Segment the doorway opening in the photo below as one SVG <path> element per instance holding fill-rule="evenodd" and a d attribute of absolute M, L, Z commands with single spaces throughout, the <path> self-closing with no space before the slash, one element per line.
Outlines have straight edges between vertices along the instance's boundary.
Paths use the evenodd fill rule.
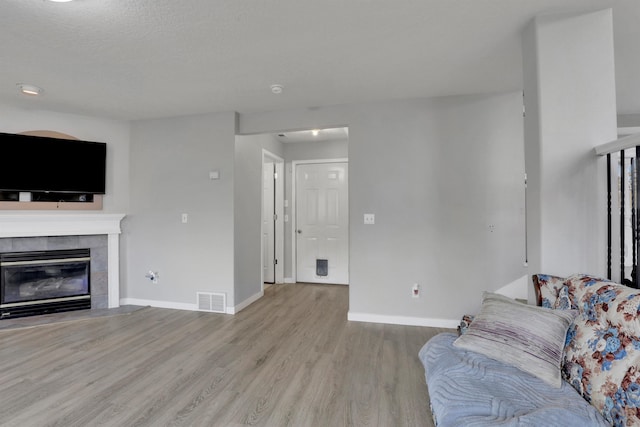
<path fill-rule="evenodd" d="M 336 127 L 301 131 L 285 131 L 270 134 L 263 139 L 262 176 L 261 270 L 263 291 L 274 283 L 291 283 L 300 282 L 348 284 L 348 187 L 346 166 L 348 161 L 348 127 Z M 340 198 L 329 188 L 330 198 L 323 193 L 315 200 L 330 210 L 340 207 L 333 217 L 327 217 L 325 211 L 316 215 L 330 221 L 339 213 L 343 214 L 341 228 L 344 232 L 340 239 L 336 239 L 331 235 L 324 234 L 325 242 L 316 240 L 317 244 L 311 244 L 311 233 L 317 231 L 298 226 L 297 213 L 300 209 L 296 206 L 302 198 L 296 196 L 296 188 L 301 188 L 296 182 L 297 169 L 323 164 L 334 166 L 339 163 L 344 163 L 344 171 L 323 171 L 324 180 L 335 181 L 338 177 L 343 183 L 344 197 Z M 299 276 L 298 271 L 297 260 L 302 258 L 301 249 L 310 259 L 312 253 L 315 277 Z M 341 251 L 333 250 L 338 242 L 344 245 Z M 345 273 L 338 279 L 336 274 L 341 270 Z M 308 236 L 304 246 L 300 241 Z M 310 204 L 312 198 L 305 198 Z M 283 236 L 282 244 L 278 239 Z M 277 194 L 281 190 L 282 198 Z M 306 209 L 307 214 L 311 211 Z"/>
<path fill-rule="evenodd" d="M 262 284 L 266 285 L 284 282 L 284 159 L 268 151 L 263 149 L 262 154 L 262 255 Z"/>
<path fill-rule="evenodd" d="M 296 257 L 295 267 L 296 282 L 349 285 L 349 233 L 348 190 L 348 159 L 336 159 L 334 160 L 293 161 L 293 184 L 295 189 L 292 193 L 294 198 L 295 222 L 294 244 Z"/>

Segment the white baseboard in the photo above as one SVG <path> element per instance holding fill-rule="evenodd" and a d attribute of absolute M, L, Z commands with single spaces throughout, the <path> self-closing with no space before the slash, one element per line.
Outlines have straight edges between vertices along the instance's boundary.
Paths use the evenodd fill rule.
<path fill-rule="evenodd" d="M 282 280 L 284 280 L 284 283 L 296 283 L 296 282 L 293 278 L 289 277 L 286 277 Z"/>
<path fill-rule="evenodd" d="M 460 321 L 451 319 L 439 319 L 402 316 L 393 316 L 364 313 L 358 313 L 348 312 L 348 320 L 351 321 L 376 323 L 415 326 L 420 326 L 455 329 L 459 325 Z"/>
<path fill-rule="evenodd" d="M 455 329 L 459 324 L 459 320 L 426 318 L 402 316 L 393 316 L 363 313 L 348 312 L 348 320 L 351 321 L 401 325 L 434 327 Z M 120 299 L 120 305 L 126 305 L 149 306 L 153 307 L 193 311 L 198 311 L 197 304 L 171 302 L 167 301 L 151 300 L 131 298 Z M 264 292 L 260 291 L 234 307 L 227 307 L 226 314 L 236 314 L 264 296 Z"/>
<path fill-rule="evenodd" d="M 193 311 L 198 311 L 197 304 L 184 303 L 180 303 L 167 301 L 151 300 L 131 298 L 124 298 L 120 300 L 120 305 L 128 305 L 149 306 L 159 308 L 164 308 L 184 310 Z"/>
<path fill-rule="evenodd" d="M 260 291 L 242 302 L 234 307 L 228 307 L 227 310 L 227 314 L 235 314 L 239 312 L 247 307 L 253 303 L 263 297 L 264 293 L 263 291 Z"/>
<path fill-rule="evenodd" d="M 120 305 L 126 305 L 149 306 L 159 308 L 177 309 L 182 310 L 195 311 L 199 311 L 197 304 L 181 303 L 167 301 L 151 300 L 131 298 L 120 299 Z M 235 314 L 246 308 L 251 304 L 259 299 L 264 295 L 262 290 L 234 307 L 226 307 L 226 314 Z"/>

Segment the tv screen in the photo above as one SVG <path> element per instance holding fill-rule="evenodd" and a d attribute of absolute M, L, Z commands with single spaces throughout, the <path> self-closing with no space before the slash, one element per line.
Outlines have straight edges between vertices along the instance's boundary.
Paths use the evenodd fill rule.
<path fill-rule="evenodd" d="M 0 191 L 43 192 L 105 194 L 106 168 L 106 143 L 0 133 L 0 158 L 3 162 L 0 166 Z"/>

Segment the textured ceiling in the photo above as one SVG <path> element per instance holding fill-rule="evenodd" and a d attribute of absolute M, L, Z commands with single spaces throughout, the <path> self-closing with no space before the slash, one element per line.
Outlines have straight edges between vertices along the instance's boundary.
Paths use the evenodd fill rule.
<path fill-rule="evenodd" d="M 71 3 L 53 3 L 41 0 L 3 0 L 0 9 L 0 102 L 23 107 L 125 119 L 141 119 L 220 111 L 254 112 L 392 99 L 521 90 L 522 80 L 520 33 L 527 22 L 538 13 L 578 13 L 613 7 L 618 88 L 618 105 L 620 113 L 640 113 L 640 37 L 640 0 L 198 0 L 178 1 L 160 0 L 77 0 Z M 40 98 L 27 98 L 16 91 L 16 84 L 22 82 L 38 85 L 46 91 Z M 284 85 L 284 92 L 276 97 L 269 89 L 274 82 Z"/>

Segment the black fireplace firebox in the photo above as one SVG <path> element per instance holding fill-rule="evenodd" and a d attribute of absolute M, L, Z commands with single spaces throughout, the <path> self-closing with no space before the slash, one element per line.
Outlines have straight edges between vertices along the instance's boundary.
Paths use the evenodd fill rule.
<path fill-rule="evenodd" d="M 90 281 L 90 249 L 74 249 L 70 250 L 36 251 L 4 253 L 0 253 L 0 318 L 11 318 L 58 312 L 91 308 Z"/>

